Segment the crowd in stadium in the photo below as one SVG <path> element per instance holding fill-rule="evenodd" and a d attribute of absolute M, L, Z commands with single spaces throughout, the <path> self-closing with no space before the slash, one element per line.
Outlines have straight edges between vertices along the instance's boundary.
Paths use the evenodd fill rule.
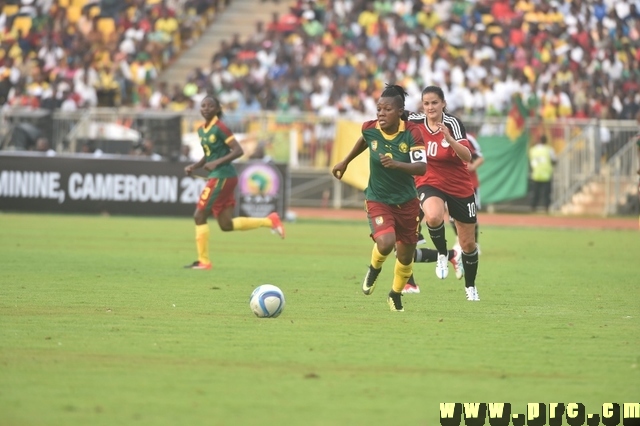
<path fill-rule="evenodd" d="M 157 74 L 186 46 L 204 15 L 215 6 L 213 0 L 126 0 L 126 7 L 118 8 L 119 0 L 102 0 L 100 4 L 83 5 L 83 0 L 20 0 L 14 5 L 5 0 L 0 17 L 0 102 L 4 107 L 23 106 L 70 109 L 101 105 L 132 105 L 142 108 L 180 110 L 196 108 L 206 92 L 216 94 L 227 111 L 246 112 L 266 110 L 313 112 L 322 116 L 351 116 L 355 119 L 375 116 L 377 98 L 386 83 L 399 83 L 408 90 L 407 108 L 418 109 L 421 89 L 432 84 L 443 87 L 450 112 L 468 115 L 507 115 L 514 94 L 520 94 L 531 112 L 549 120 L 560 117 L 634 119 L 640 109 L 640 0 L 556 0 L 488 0 L 460 1 L 412 0 L 292 0 L 289 12 L 257 24 L 255 33 L 245 41 L 230 33 L 227 41 L 213 48 L 209 66 L 193 70 L 187 82 L 160 82 Z M 17 18 L 28 15 L 28 25 Z"/>
<path fill-rule="evenodd" d="M 152 88 L 160 70 L 169 63 L 209 21 L 220 0 L 0 0 L 0 104 L 3 108 L 22 107 L 71 110 L 96 106 L 137 105 L 144 107 L 152 93 Z"/>

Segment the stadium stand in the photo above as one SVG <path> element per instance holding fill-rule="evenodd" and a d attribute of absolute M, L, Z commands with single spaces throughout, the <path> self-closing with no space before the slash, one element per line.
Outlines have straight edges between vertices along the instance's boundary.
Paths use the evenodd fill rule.
<path fill-rule="evenodd" d="M 0 15 L 0 105 L 4 108 L 23 106 L 72 109 L 93 106 L 132 105 L 141 108 L 180 110 L 194 107 L 203 92 L 215 93 L 231 111 L 248 107 L 255 109 L 313 112 L 329 117 L 338 113 L 356 118 L 374 115 L 376 98 L 385 82 L 398 82 L 408 89 L 407 107 L 418 110 L 420 89 L 433 83 L 445 88 L 449 110 L 471 116 L 504 116 L 510 111 L 513 93 L 520 93 L 531 112 L 549 120 L 564 117 L 613 119 L 632 119 L 640 109 L 640 0 L 579 1 L 502 0 L 448 1 L 422 0 L 309 0 L 281 1 L 291 7 L 247 37 L 224 39 L 206 67 L 196 67 L 183 81 L 164 81 L 176 89 L 166 95 L 169 101 L 157 102 L 158 76 L 214 22 L 214 16 L 230 1 L 206 0 L 100 0 L 6 0 Z M 245 19 L 253 25 L 255 18 L 248 13 Z"/>
<path fill-rule="evenodd" d="M 238 91 L 257 99 L 264 110 L 285 109 L 319 112 L 335 106 L 342 114 L 373 116 L 375 110 L 375 99 L 385 82 L 398 82 L 409 89 L 408 106 L 418 108 L 419 92 L 425 85 L 436 84 L 445 88 L 450 110 L 472 116 L 506 115 L 510 109 L 513 93 L 521 93 L 532 113 L 551 120 L 564 117 L 612 119 L 632 119 L 640 108 L 640 19 L 638 1 L 565 1 L 509 0 L 446 1 L 424 0 L 371 1 L 355 0 L 313 1 L 299 0 L 291 3 L 290 12 L 269 22 L 265 32 L 240 43 L 229 40 L 214 54 L 209 68 L 195 72 L 189 78 L 198 78 L 222 99 L 236 97 L 233 92 Z M 233 102 L 226 106 L 231 110 L 238 105 Z"/>
<path fill-rule="evenodd" d="M 134 106 L 145 108 L 158 72 L 170 64 L 185 47 L 201 34 L 193 28 L 209 25 L 221 8 L 229 4 L 231 0 L 127 0 L 123 1 L 105 0 L 8 0 L 0 2 L 0 105 L 4 110 L 20 107 L 73 110 L 92 106 Z"/>

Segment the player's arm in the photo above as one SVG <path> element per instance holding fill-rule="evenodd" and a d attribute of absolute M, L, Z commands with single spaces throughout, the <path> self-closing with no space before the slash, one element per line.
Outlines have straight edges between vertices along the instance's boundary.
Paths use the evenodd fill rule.
<path fill-rule="evenodd" d="M 230 163 L 236 159 L 241 157 L 244 153 L 242 148 L 233 135 L 226 142 L 230 150 L 227 154 L 219 158 L 205 164 L 204 167 L 206 170 L 211 171 L 217 167 L 221 165 Z"/>
<path fill-rule="evenodd" d="M 484 158 L 481 156 L 473 156 L 472 160 L 468 165 L 468 169 L 471 171 L 476 171 L 484 162 Z"/>
<path fill-rule="evenodd" d="M 342 161 L 333 166 L 332 172 L 333 176 L 340 180 L 346 170 L 349 163 L 359 155 L 367 149 L 367 144 L 361 135 L 356 142 L 352 149 Z"/>
<path fill-rule="evenodd" d="M 460 142 L 462 141 L 466 141 L 466 132 L 462 124 L 459 120 L 452 118 L 456 123 L 455 130 L 451 129 L 451 124 L 445 123 L 438 123 L 438 128 L 442 131 L 446 141 L 452 148 L 458 157 L 463 161 L 468 163 L 472 161 L 472 157 L 470 149 Z"/>
<path fill-rule="evenodd" d="M 411 150 L 410 154 L 411 162 L 409 163 L 394 160 L 389 156 L 379 154 L 381 164 L 386 168 L 399 170 L 411 175 L 417 176 L 424 175 L 427 167 L 426 160 L 426 152 L 424 147 Z"/>
<path fill-rule="evenodd" d="M 204 166 L 204 165 L 206 161 L 206 157 L 204 155 L 199 161 L 190 165 L 186 166 L 184 170 L 186 175 L 190 176 L 194 170 L 198 169 Z"/>

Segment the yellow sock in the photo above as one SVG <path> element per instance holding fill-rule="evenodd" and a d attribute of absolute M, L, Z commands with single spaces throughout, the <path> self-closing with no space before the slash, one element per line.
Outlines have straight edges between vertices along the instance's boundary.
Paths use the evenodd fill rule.
<path fill-rule="evenodd" d="M 378 251 L 377 244 L 374 244 L 372 252 L 371 261 L 371 265 L 376 269 L 380 269 L 382 266 L 387 257 L 387 255 L 383 255 Z"/>
<path fill-rule="evenodd" d="M 394 270 L 394 274 L 393 285 L 392 287 L 394 292 L 401 293 L 408 280 L 412 274 L 412 267 L 413 261 L 408 265 L 403 265 L 400 261 L 396 259 Z"/>
<path fill-rule="evenodd" d="M 233 227 L 233 231 L 240 230 L 249 230 L 258 228 L 263 227 L 267 227 L 271 228 L 272 224 L 271 219 L 265 218 L 236 217 L 232 219 Z"/>
<path fill-rule="evenodd" d="M 198 260 L 202 263 L 206 264 L 210 263 L 209 252 L 208 248 L 209 242 L 209 235 L 210 233 L 208 224 L 201 225 L 196 225 L 196 243 L 198 255 Z"/>

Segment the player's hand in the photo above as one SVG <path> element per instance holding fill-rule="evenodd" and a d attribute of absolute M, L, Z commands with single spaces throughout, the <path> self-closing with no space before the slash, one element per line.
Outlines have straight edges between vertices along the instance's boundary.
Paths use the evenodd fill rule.
<path fill-rule="evenodd" d="M 184 168 L 185 173 L 187 176 L 191 176 L 195 168 L 193 165 L 189 165 Z"/>
<path fill-rule="evenodd" d="M 396 168 L 396 163 L 394 159 L 393 161 L 392 154 L 389 153 L 384 155 L 383 154 L 379 154 L 380 161 L 383 166 L 383 167 L 392 169 Z"/>
<path fill-rule="evenodd" d="M 334 166 L 332 170 L 332 175 L 336 178 L 340 180 L 344 174 L 347 168 L 347 165 L 343 160 L 335 165 Z"/>
<path fill-rule="evenodd" d="M 445 135 L 445 139 L 448 141 L 451 137 L 451 134 L 449 128 L 441 122 L 436 124 L 438 125 L 437 126 L 440 131 Z"/>

